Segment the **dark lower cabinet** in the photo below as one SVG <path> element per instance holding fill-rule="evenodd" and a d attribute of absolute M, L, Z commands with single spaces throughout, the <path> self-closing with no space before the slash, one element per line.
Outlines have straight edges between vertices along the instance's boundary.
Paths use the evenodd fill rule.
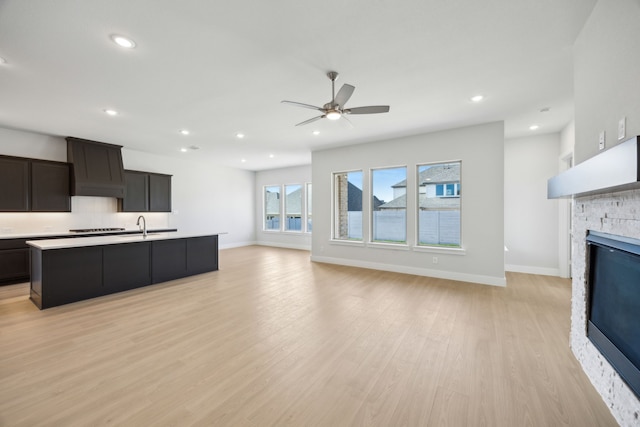
<path fill-rule="evenodd" d="M 20 248 L 18 249 L 14 249 L 0 250 L 0 282 L 16 282 L 24 280 L 29 277 L 29 248 Z"/>
<path fill-rule="evenodd" d="M 173 239 L 171 240 L 152 241 L 152 280 L 154 284 L 187 276 L 187 239 Z"/>
<path fill-rule="evenodd" d="M 74 248 L 43 250 L 31 247 L 31 299 L 41 309 L 47 308 L 158 283 L 218 269 L 218 235 L 159 240 Z"/>
<path fill-rule="evenodd" d="M 44 251 L 41 262 L 42 266 L 42 280 L 41 295 L 44 308 L 56 306 L 91 298 L 102 294 L 102 247 L 80 247 L 82 248 L 59 249 Z"/>
<path fill-rule="evenodd" d="M 218 268 L 218 236 L 204 236 L 188 239 L 187 242 L 187 271 L 192 275 L 219 269 Z"/>
<path fill-rule="evenodd" d="M 151 284 L 151 269 L 150 256 L 151 244 L 147 242 L 105 246 L 103 246 L 103 267 L 104 289 L 105 293 L 113 293 L 144 286 Z"/>
<path fill-rule="evenodd" d="M 0 239 L 0 284 L 7 284 L 25 282 L 29 280 L 29 248 L 24 239 Z"/>

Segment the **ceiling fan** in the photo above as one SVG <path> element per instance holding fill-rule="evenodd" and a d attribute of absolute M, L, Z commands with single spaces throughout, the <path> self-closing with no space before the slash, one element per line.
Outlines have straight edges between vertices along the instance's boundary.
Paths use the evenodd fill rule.
<path fill-rule="evenodd" d="M 340 89 L 336 95 L 335 90 L 335 81 L 338 76 L 338 72 L 331 71 L 326 74 L 331 81 L 332 91 L 332 100 L 321 107 L 311 105 L 292 101 L 283 100 L 282 103 L 320 111 L 322 114 L 299 123 L 295 126 L 305 125 L 324 118 L 331 120 L 337 120 L 342 117 L 348 121 L 345 115 L 356 114 L 372 114 L 389 112 L 390 106 L 369 106 L 349 108 L 344 108 L 345 104 L 350 99 L 355 89 L 354 85 L 344 84 Z"/>

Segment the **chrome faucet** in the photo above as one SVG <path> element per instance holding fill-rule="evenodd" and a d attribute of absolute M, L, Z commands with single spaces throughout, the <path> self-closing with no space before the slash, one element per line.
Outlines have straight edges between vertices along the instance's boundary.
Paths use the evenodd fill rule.
<path fill-rule="evenodd" d="M 143 237 L 146 237 L 147 235 L 146 221 L 143 215 L 140 215 L 137 220 L 136 226 L 140 226 L 140 222 L 141 218 L 143 222 L 142 232 L 143 230 Z"/>

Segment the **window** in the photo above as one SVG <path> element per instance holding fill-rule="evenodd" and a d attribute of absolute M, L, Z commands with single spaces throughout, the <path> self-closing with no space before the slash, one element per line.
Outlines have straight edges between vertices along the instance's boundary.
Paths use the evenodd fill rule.
<path fill-rule="evenodd" d="M 264 189 L 264 230 L 280 230 L 280 225 L 281 207 L 280 198 L 281 186 L 265 186 Z"/>
<path fill-rule="evenodd" d="M 362 171 L 334 173 L 333 177 L 334 191 L 334 223 L 333 238 L 343 240 L 362 240 L 362 200 L 363 195 L 362 186 Z"/>
<path fill-rule="evenodd" d="M 307 182 L 306 187 L 306 191 L 307 205 L 306 203 L 307 214 L 306 231 L 311 233 L 312 229 L 312 184 Z"/>
<path fill-rule="evenodd" d="M 407 184 L 406 175 L 406 167 L 399 167 L 395 168 L 376 169 L 372 170 L 372 200 L 371 204 L 372 210 L 372 241 L 376 242 L 391 243 L 406 243 L 406 188 Z"/>
<path fill-rule="evenodd" d="M 461 247 L 461 185 L 460 178 L 461 162 L 451 162 L 449 163 L 441 163 L 421 165 L 417 165 L 418 205 L 418 245 L 445 247 Z"/>
<path fill-rule="evenodd" d="M 286 231 L 301 231 L 302 229 L 302 185 L 297 184 L 295 185 L 285 185 L 285 192 L 286 196 L 285 201 L 285 210 L 286 220 L 284 225 Z"/>

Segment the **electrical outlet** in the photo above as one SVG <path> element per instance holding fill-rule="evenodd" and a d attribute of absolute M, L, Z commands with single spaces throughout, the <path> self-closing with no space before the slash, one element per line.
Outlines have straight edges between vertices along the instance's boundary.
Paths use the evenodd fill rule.
<path fill-rule="evenodd" d="M 622 140 L 625 138 L 626 130 L 626 117 L 622 117 L 624 118 L 621 118 L 618 124 L 618 140 Z"/>
<path fill-rule="evenodd" d="M 435 255 L 432 259 L 433 264 L 438 264 L 438 257 L 435 257 Z"/>
<path fill-rule="evenodd" d="M 605 131 L 601 131 L 599 135 L 599 144 L 598 146 L 599 150 L 603 150 L 605 147 Z"/>

